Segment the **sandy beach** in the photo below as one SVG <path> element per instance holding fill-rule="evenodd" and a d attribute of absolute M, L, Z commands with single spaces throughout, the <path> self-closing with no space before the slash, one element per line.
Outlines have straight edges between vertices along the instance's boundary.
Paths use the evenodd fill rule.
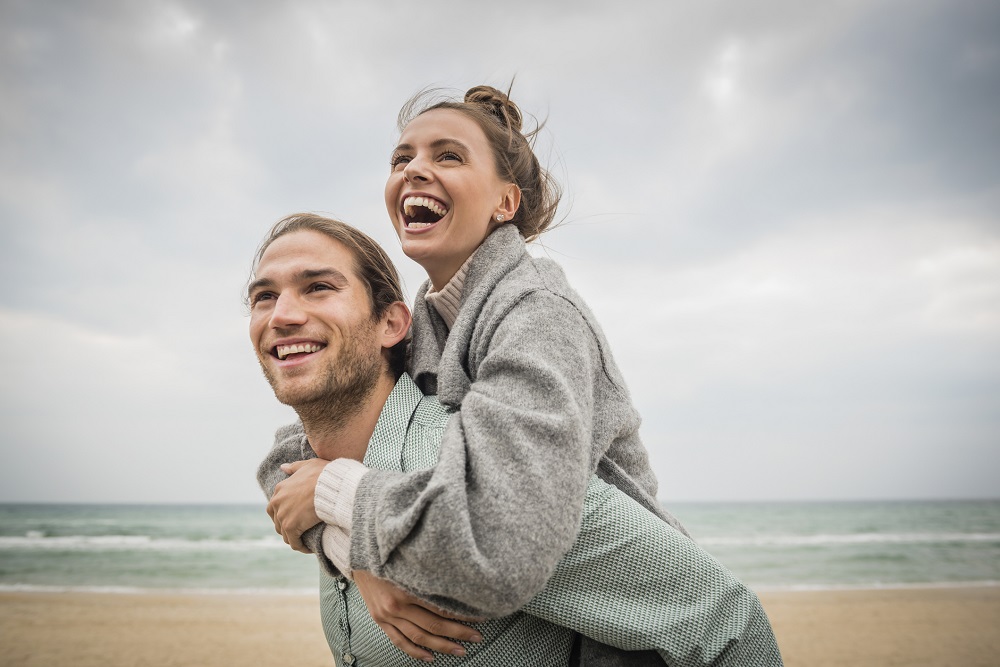
<path fill-rule="evenodd" d="M 310 667 L 334 664 L 319 628 L 318 600 L 310 596 L 35 593 L 4 593 L 0 595 L 0 662 L 8 667 L 65 665 L 69 667 L 212 666 L 237 665 Z M 1000 588 L 923 588 L 884 590 L 762 593 L 761 597 L 771 617 L 788 667 L 852 667 L 929 666 L 996 667 L 1000 664 Z"/>

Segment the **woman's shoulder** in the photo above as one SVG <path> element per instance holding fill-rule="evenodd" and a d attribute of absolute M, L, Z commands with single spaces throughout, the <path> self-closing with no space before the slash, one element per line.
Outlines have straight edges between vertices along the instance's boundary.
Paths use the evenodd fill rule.
<path fill-rule="evenodd" d="M 604 348 L 604 335 L 594 315 L 580 295 L 571 287 L 562 268 L 553 260 L 525 255 L 525 259 L 501 278 L 480 307 L 476 326 L 479 342 L 491 340 L 492 333 L 502 328 L 510 330 L 532 331 L 539 344 L 544 346 L 547 332 L 553 327 L 564 332 L 561 337 L 571 332 L 582 347 L 590 347 L 590 339 Z"/>
<path fill-rule="evenodd" d="M 556 262 L 547 258 L 541 258 L 525 253 L 520 262 L 497 282 L 491 298 L 496 300 L 519 301 L 529 294 L 536 293 L 542 298 L 564 299 L 573 302 L 582 302 L 581 296 L 570 286 L 563 268 Z"/>
<path fill-rule="evenodd" d="M 466 288 L 470 291 L 468 296 L 472 301 L 495 300 L 508 301 L 517 300 L 530 293 L 541 290 L 557 295 L 579 298 L 570 288 L 564 272 L 557 263 L 547 258 L 535 257 L 529 252 L 524 240 L 512 225 L 506 225 L 499 228 L 490 235 L 477 252 L 471 264 L 466 280 Z"/>
<path fill-rule="evenodd" d="M 600 336 L 600 330 L 591 312 L 579 294 L 572 288 L 562 267 L 551 259 L 532 255 L 514 229 L 501 228 L 488 238 L 471 267 L 466 284 L 467 289 L 466 302 L 462 307 L 463 313 L 481 334 L 488 333 L 505 322 L 509 324 L 511 319 L 548 320 L 569 318 Z"/>

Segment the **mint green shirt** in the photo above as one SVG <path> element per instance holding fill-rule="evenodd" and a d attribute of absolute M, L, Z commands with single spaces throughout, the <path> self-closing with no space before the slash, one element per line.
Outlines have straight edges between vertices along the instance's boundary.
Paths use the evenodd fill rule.
<path fill-rule="evenodd" d="M 771 627 L 756 595 L 699 546 L 622 492 L 593 475 L 587 489 L 580 532 L 575 544 L 560 562 L 542 591 L 520 612 L 477 625 L 485 641 L 468 645 L 465 659 L 436 653 L 434 664 L 477 666 L 538 665 L 566 666 L 569 661 L 575 632 L 625 650 L 656 650 L 667 665 L 710 665 L 775 666 L 783 664 Z M 434 466 L 448 414 L 434 397 L 424 396 L 407 374 L 402 376 L 387 400 L 370 441 L 364 464 L 372 468 L 405 472 Z M 324 632 L 338 664 L 348 667 L 390 667 L 421 664 L 395 647 L 371 618 L 355 585 L 343 577 L 321 573 L 321 607 Z M 298 460 L 303 449 L 287 438 L 277 446 L 289 447 L 288 460 Z M 448 568 L 448 563 L 426 563 L 426 567 Z"/>

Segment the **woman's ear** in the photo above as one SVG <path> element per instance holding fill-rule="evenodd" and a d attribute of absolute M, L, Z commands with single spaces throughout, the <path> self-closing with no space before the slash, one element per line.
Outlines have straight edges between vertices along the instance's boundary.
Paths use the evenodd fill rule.
<path fill-rule="evenodd" d="M 514 216 L 519 208 L 521 197 L 521 192 L 519 187 L 513 183 L 508 183 L 500 201 L 494 214 L 494 219 L 498 215 L 503 215 L 503 222 L 510 221 Z"/>
<path fill-rule="evenodd" d="M 388 306 L 380 321 L 380 335 L 382 347 L 386 349 L 392 348 L 406 336 L 410 329 L 412 318 L 408 307 L 402 301 L 397 301 Z"/>

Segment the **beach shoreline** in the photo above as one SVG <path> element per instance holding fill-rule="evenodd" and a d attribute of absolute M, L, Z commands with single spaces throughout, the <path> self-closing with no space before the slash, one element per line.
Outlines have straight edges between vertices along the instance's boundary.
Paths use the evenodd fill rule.
<path fill-rule="evenodd" d="M 111 593 L 79 592 L 0 592 L 0 634 L 6 666 L 19 667 L 67 664 L 82 667 L 169 666 L 250 664 L 262 666 L 294 664 L 298 667 L 330 666 L 334 663 L 321 632 L 318 595 L 269 593 L 217 594 L 163 592 Z M 922 586 L 809 591 L 793 590 L 761 590 L 760 597 L 771 618 L 787 667 L 863 667 L 955 665 L 966 667 L 994 667 L 1000 652 L 1000 586 Z"/>

